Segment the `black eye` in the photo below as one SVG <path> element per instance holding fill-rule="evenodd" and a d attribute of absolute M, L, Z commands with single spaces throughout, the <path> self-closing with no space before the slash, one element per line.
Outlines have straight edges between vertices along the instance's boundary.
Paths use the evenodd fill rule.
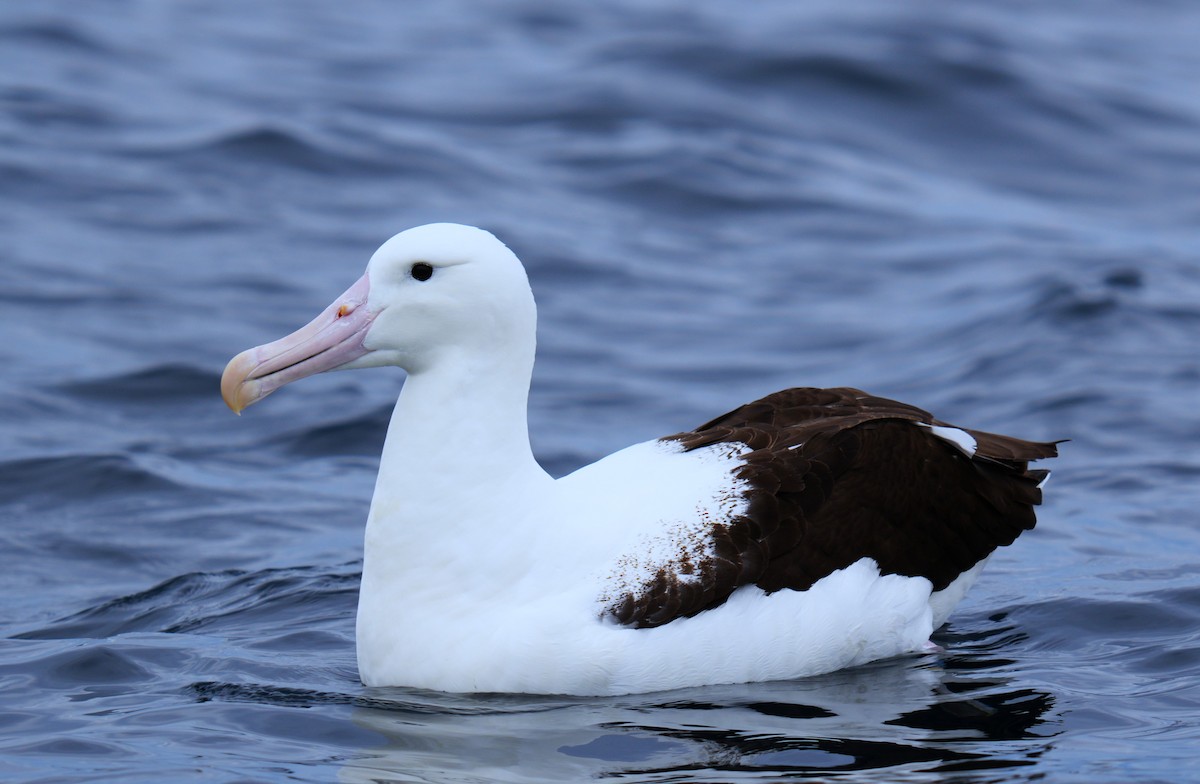
<path fill-rule="evenodd" d="M 419 281 L 427 281 L 432 277 L 434 270 L 433 266 L 424 262 L 418 262 L 412 265 L 410 272 L 412 277 Z"/>

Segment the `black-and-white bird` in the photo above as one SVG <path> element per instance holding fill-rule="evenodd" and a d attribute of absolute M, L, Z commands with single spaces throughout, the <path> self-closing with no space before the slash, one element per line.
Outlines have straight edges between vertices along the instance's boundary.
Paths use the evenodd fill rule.
<path fill-rule="evenodd" d="M 388 430 L 367 525 L 357 628 L 359 674 L 367 685 L 405 685 L 446 691 L 611 694 L 799 677 L 922 650 L 976 578 L 992 552 L 1033 527 L 1046 471 L 1028 469 L 1029 461 L 1056 456 L 1056 446 L 961 428 L 939 421 L 923 410 L 849 388 L 785 390 L 740 407 L 688 432 L 634 445 L 555 481 L 533 459 L 527 428 L 527 403 L 535 350 L 536 309 L 524 268 L 508 248 L 483 229 L 436 223 L 399 233 L 375 252 L 364 275 L 311 323 L 287 338 L 241 353 L 228 364 L 222 380 L 222 396 L 236 412 L 296 379 L 327 370 L 398 365 L 408 373 Z"/>

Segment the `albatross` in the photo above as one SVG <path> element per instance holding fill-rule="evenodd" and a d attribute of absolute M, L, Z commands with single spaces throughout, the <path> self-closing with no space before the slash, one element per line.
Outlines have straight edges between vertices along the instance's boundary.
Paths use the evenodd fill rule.
<path fill-rule="evenodd" d="M 387 431 L 368 519 L 356 627 L 358 669 L 364 685 L 416 687 L 449 692 L 504 692 L 612 695 L 718 684 L 800 678 L 903 654 L 941 650 L 930 642 L 995 550 L 1033 527 L 1047 471 L 1028 468 L 1029 461 L 1056 456 L 1056 445 L 956 427 L 919 408 L 849 388 L 794 388 L 767 395 L 690 430 L 629 447 L 556 480 L 540 467 L 530 448 L 526 409 L 535 352 L 536 308 L 525 270 L 513 252 L 484 229 L 437 223 L 398 233 L 374 252 L 363 275 L 307 326 L 280 340 L 244 351 L 231 359 L 220 380 L 223 399 L 237 413 L 295 379 L 333 370 L 399 365 L 407 374 Z"/>

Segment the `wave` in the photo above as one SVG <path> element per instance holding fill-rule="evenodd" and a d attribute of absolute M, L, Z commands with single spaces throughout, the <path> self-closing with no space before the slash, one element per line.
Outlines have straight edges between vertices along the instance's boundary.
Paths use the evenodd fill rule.
<path fill-rule="evenodd" d="M 7 39 L 18 44 L 23 44 L 38 48 L 49 48 L 53 50 L 67 50 L 100 56 L 113 55 L 113 50 L 96 36 L 88 34 L 78 26 L 65 19 L 48 17 L 15 23 L 11 22 L 0 24 L 0 39 Z"/>
<path fill-rule="evenodd" d="M 142 406 L 152 402 L 167 405 L 203 398 L 207 401 L 220 392 L 220 374 L 213 370 L 180 363 L 163 363 L 116 374 L 66 382 L 57 385 L 57 389 L 79 399 L 111 404 L 125 404 Z"/>
<path fill-rule="evenodd" d="M 0 502 L 9 503 L 29 498 L 42 504 L 57 504 L 57 499 L 64 495 L 91 498 L 153 492 L 178 492 L 186 486 L 146 467 L 132 456 L 118 453 L 105 454 L 72 455 L 11 460 L 0 463 L 0 470 L 6 481 L 0 485 Z"/>
<path fill-rule="evenodd" d="M 386 404 L 354 416 L 331 423 L 302 428 L 271 439 L 266 444 L 280 449 L 291 455 L 305 457 L 323 457 L 352 455 L 376 458 L 381 452 L 392 412 L 392 404 Z"/>
<path fill-rule="evenodd" d="M 352 611 L 360 577 L 359 564 L 346 564 L 335 567 L 316 566 L 190 573 L 174 577 L 145 590 L 113 599 L 41 626 L 12 635 L 12 639 L 37 640 L 74 639 L 104 639 L 119 635 L 156 632 L 171 634 L 219 632 L 228 636 L 250 635 L 253 639 L 264 639 L 280 634 L 287 636 L 303 627 L 318 628 L 332 619 L 344 618 Z"/>

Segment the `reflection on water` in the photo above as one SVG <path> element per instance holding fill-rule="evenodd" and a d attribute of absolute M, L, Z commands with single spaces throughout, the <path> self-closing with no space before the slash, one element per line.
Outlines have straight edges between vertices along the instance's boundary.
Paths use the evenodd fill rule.
<path fill-rule="evenodd" d="M 637 781 L 672 780 L 682 774 L 708 770 L 713 781 L 723 774 L 816 774 L 879 771 L 944 773 L 1029 765 L 1050 746 L 1053 697 L 1031 689 L 1012 689 L 1010 679 L 927 659 L 891 661 L 804 681 L 738 685 L 595 700 L 492 698 L 469 703 L 441 702 L 432 716 L 426 703 L 416 707 L 401 693 L 393 705 L 372 689 L 374 706 L 355 704 L 353 722 L 381 736 L 385 742 L 347 763 L 338 778 L 347 782 L 423 780 L 572 781 L 593 777 L 624 777 Z"/>

